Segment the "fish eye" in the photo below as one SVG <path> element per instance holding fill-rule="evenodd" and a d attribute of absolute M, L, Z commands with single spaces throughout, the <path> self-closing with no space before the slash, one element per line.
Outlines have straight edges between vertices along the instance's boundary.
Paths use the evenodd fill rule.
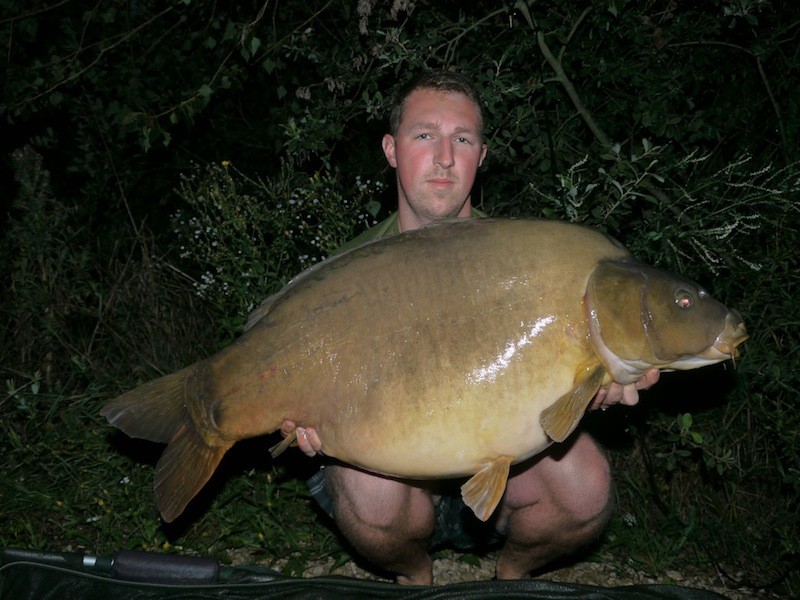
<path fill-rule="evenodd" d="M 674 296 L 675 302 L 678 307 L 682 309 L 688 309 L 692 307 L 694 303 L 694 299 L 691 293 L 685 290 L 680 289 L 676 291 Z"/>

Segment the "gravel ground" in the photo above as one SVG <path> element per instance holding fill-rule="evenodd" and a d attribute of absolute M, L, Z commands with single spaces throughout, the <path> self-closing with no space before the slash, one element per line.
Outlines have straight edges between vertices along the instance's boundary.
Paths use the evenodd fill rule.
<path fill-rule="evenodd" d="M 720 576 L 714 573 L 684 573 L 676 571 L 667 571 L 656 577 L 638 570 L 629 565 L 619 564 L 609 560 L 605 562 L 580 562 L 545 573 L 540 578 L 557 582 L 574 583 L 610 587 L 638 584 L 670 584 L 713 591 L 733 600 L 766 599 L 780 597 L 775 595 L 750 589 L 726 586 Z M 488 580 L 493 577 L 496 554 L 490 554 L 476 559 L 478 564 L 470 564 L 461 560 L 459 554 L 449 552 L 434 560 L 434 585 L 444 585 L 457 582 Z M 308 565 L 304 577 L 313 577 L 329 575 L 338 575 L 360 579 L 387 580 L 363 568 L 352 561 L 332 571 L 333 558 Z M 279 561 L 268 566 L 280 572 L 286 561 Z"/>

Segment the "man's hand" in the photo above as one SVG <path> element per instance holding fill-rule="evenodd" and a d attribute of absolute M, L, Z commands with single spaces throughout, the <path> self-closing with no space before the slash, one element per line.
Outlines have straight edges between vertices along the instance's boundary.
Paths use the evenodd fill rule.
<path fill-rule="evenodd" d="M 600 409 L 604 410 L 610 406 L 619 403 L 630 406 L 637 404 L 639 399 L 638 390 L 648 389 L 658 381 L 660 374 L 659 368 L 652 368 L 647 371 L 633 384 L 623 385 L 613 382 L 606 388 L 601 388 L 593 400 L 590 406 L 590 410 Z"/>
<path fill-rule="evenodd" d="M 317 455 L 322 453 L 322 443 L 314 429 L 310 427 L 298 427 L 294 421 L 286 420 L 281 427 L 281 434 L 286 437 L 296 432 L 296 445 L 303 453 L 310 457 Z"/>

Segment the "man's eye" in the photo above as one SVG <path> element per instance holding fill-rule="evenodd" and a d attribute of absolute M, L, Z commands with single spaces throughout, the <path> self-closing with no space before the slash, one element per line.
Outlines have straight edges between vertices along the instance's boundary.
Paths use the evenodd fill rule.
<path fill-rule="evenodd" d="M 456 141 L 460 143 L 469 144 L 473 143 L 471 142 L 473 141 L 469 138 L 463 137 L 458 137 L 460 138 L 456 138 Z"/>
<path fill-rule="evenodd" d="M 430 134 L 426 133 L 422 133 L 418 135 L 418 139 L 429 139 L 431 138 Z"/>

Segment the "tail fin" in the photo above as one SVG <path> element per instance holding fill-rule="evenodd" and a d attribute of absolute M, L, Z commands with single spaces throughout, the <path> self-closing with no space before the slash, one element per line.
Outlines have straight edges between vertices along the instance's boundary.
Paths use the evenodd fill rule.
<path fill-rule="evenodd" d="M 155 489 L 159 511 L 164 521 L 171 522 L 181 514 L 187 505 L 209 480 L 226 452 L 232 444 L 216 447 L 207 445 L 194 427 L 190 425 L 179 430 L 170 442 L 158 462 L 155 475 Z"/>
<path fill-rule="evenodd" d="M 110 424 L 132 437 L 162 443 L 168 443 L 178 431 L 188 416 L 185 407 L 185 399 L 187 378 L 195 369 L 194 365 L 171 374 L 164 376 L 146 383 L 106 403 L 99 413 L 106 418 Z"/>
<path fill-rule="evenodd" d="M 177 372 L 146 383 L 108 402 L 101 410 L 101 414 L 113 425 L 132 437 L 168 444 L 156 467 L 155 488 L 159 510 L 164 520 L 169 523 L 182 513 L 188 503 L 209 480 L 231 443 L 211 446 L 199 433 L 186 406 L 187 379 L 196 373 L 197 365 L 193 365 Z"/>

